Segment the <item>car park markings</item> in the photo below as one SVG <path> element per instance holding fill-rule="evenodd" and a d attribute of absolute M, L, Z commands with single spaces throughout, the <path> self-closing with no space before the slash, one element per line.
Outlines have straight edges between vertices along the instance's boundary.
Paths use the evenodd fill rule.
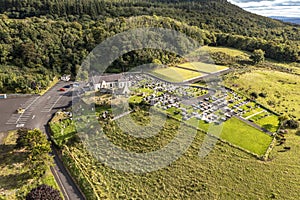
<path fill-rule="evenodd" d="M 12 114 L 12 115 L 6 123 L 7 124 L 9 125 L 14 124 L 25 124 L 30 116 L 32 112 L 35 107 L 34 104 L 40 97 L 40 96 L 36 97 L 33 97 L 26 101 L 21 107 L 24 108 L 24 112 L 20 114 Z"/>
<path fill-rule="evenodd" d="M 57 103 L 62 97 L 63 96 L 62 94 L 59 98 L 55 99 L 53 99 L 48 103 L 47 104 L 43 109 L 41 112 L 50 112 Z"/>

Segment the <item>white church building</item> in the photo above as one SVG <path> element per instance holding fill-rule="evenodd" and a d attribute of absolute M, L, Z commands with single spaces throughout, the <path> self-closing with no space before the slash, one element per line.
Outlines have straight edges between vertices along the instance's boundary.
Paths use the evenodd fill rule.
<path fill-rule="evenodd" d="M 129 91 L 129 87 L 131 87 L 131 81 L 122 74 L 111 74 L 113 75 L 95 76 L 94 76 L 91 78 L 93 83 L 94 89 L 95 91 L 99 91 L 104 93 L 109 92 L 111 92 L 119 94 L 129 94 L 130 90 Z"/>

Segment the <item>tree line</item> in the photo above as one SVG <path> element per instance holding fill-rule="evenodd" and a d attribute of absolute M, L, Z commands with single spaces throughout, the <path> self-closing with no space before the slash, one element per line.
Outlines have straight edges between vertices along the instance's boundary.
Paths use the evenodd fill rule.
<path fill-rule="evenodd" d="M 28 0 L 24 1 L 10 0 L 2 0 L 0 4 L 0 12 L 5 13 L 0 15 L 0 93 L 10 92 L 17 93 L 35 93 L 44 88 L 57 76 L 64 74 L 71 74 L 75 76 L 84 58 L 99 44 L 107 38 L 124 31 L 136 28 L 154 27 L 171 29 L 181 32 L 199 42 L 200 45 L 223 46 L 231 47 L 252 52 L 257 49 L 263 50 L 266 57 L 281 61 L 288 61 L 299 62 L 299 43 L 300 39 L 299 28 L 266 18 L 247 13 L 225 1 L 218 0 L 210 1 L 190 1 L 180 0 L 176 1 L 160 0 L 154 1 L 116 0 L 112 1 L 102 0 L 64 0 L 60 1 L 48 0 Z M 145 49 L 130 52 L 117 59 L 109 68 L 107 72 L 118 72 L 127 71 L 136 66 L 154 61 L 163 64 L 176 63 L 183 61 L 179 56 L 167 51 L 150 49 Z M 229 14 L 234 11 L 235 17 Z"/>
<path fill-rule="evenodd" d="M 225 0 L 178 0 L 174 1 L 166 0 L 79 0 L 28 0 L 24 1 L 12 0 L 2 0 L 0 3 L 0 13 L 4 13 L 11 18 L 39 17 L 44 16 L 48 18 L 56 20 L 60 18 L 65 20 L 72 21 L 103 20 L 107 18 L 125 17 L 147 15 L 153 16 L 154 15 L 173 18 L 184 22 L 192 26 L 196 26 L 202 29 L 207 29 L 220 32 L 231 33 L 252 37 L 257 37 L 269 40 L 279 40 L 283 41 L 290 40 L 300 40 L 299 27 L 257 15 L 247 12 Z"/>

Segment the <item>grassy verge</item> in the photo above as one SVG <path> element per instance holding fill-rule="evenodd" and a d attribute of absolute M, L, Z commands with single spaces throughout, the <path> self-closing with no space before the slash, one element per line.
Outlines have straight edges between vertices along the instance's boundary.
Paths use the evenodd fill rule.
<path fill-rule="evenodd" d="M 60 190 L 49 168 L 46 173 L 41 180 L 32 179 L 29 175 L 29 168 L 25 164 L 27 157 L 26 152 L 14 149 L 16 142 L 17 134 L 16 136 L 16 131 L 11 131 L 6 138 L 4 138 L 3 142 L 0 146 L 0 161 L 1 159 L 0 166 L 1 170 L 0 171 L 0 199 L 14 200 L 15 199 L 25 199 L 26 194 L 33 188 L 42 183 L 52 186 L 54 188 Z"/>
<path fill-rule="evenodd" d="M 39 92 L 40 95 L 42 96 L 43 95 L 56 84 L 60 81 L 57 77 L 55 77 L 52 82 L 50 82 L 49 86 L 45 89 Z"/>

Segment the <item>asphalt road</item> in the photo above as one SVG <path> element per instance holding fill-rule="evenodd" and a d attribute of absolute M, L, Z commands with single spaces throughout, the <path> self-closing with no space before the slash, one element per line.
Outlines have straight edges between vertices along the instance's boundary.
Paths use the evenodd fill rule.
<path fill-rule="evenodd" d="M 15 105 L 6 112 L 1 112 L 1 131 L 13 130 L 19 127 L 36 128 L 40 129 L 47 134 L 47 137 L 49 137 L 49 133 L 47 125 L 49 120 L 52 118 L 53 114 L 63 107 L 67 107 L 71 105 L 72 97 L 72 88 L 66 88 L 65 87 L 66 91 L 58 91 L 65 86 L 70 84 L 70 82 L 60 82 L 52 88 L 42 96 L 35 96 L 25 99 L 16 99 L 18 100 L 11 99 L 1 100 L 0 105 L 4 107 L 11 102 L 15 102 Z M 52 147 L 54 158 L 55 165 L 50 168 L 57 182 L 60 187 L 65 199 L 70 200 L 85 199 L 66 170 L 62 163 L 58 157 L 56 150 Z M 12 113 L 12 109 L 15 111 L 21 105 L 25 110 L 25 112 L 21 114 L 15 113 L 17 112 Z"/>

